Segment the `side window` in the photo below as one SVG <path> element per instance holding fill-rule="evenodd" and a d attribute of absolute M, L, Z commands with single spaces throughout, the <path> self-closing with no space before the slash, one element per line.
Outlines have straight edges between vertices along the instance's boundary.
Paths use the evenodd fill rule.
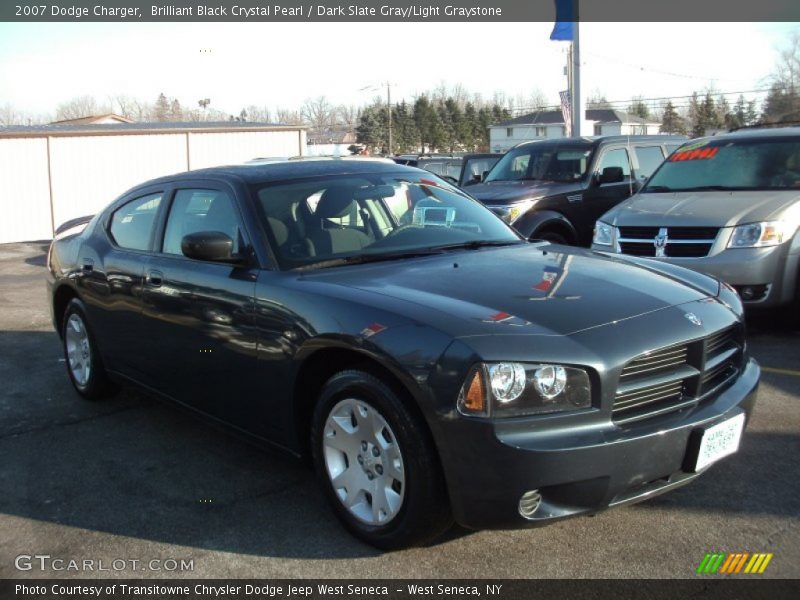
<path fill-rule="evenodd" d="M 162 193 L 154 193 L 131 201 L 127 203 L 113 213 L 110 226 L 110 234 L 116 244 L 122 248 L 136 250 L 149 250 L 151 237 L 153 230 L 157 213 L 162 197 Z"/>
<path fill-rule="evenodd" d="M 639 167 L 637 171 L 637 175 L 642 178 L 648 178 L 664 160 L 664 157 L 660 146 L 647 146 L 645 147 L 635 147 L 635 152 Z"/>
<path fill-rule="evenodd" d="M 606 152 L 602 158 L 598 167 L 598 172 L 602 173 L 605 168 L 610 167 L 621 167 L 623 172 L 623 176 L 626 180 L 630 178 L 631 170 L 627 149 L 622 148 L 611 150 Z"/>
<path fill-rule="evenodd" d="M 166 226 L 163 247 L 163 252 L 167 254 L 182 255 L 181 244 L 183 237 L 189 234 L 205 231 L 214 231 L 221 232 L 229 236 L 233 241 L 233 252 L 238 253 L 240 249 L 241 237 L 239 221 L 233 201 L 229 195 L 224 192 L 216 190 L 194 190 L 184 189 L 176 192 L 170 211 Z"/>

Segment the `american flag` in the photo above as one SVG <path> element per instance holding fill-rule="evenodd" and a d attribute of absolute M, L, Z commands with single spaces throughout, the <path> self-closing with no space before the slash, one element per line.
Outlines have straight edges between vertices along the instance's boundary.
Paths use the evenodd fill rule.
<path fill-rule="evenodd" d="M 565 124 L 566 136 L 571 137 L 572 124 L 570 94 L 568 90 L 559 92 L 561 103 L 561 108 Z"/>

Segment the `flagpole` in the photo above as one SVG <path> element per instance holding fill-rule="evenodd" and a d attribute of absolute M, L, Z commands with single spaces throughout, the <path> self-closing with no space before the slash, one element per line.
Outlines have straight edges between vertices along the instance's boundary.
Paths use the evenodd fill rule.
<path fill-rule="evenodd" d="M 572 121 L 572 136 L 578 137 L 582 135 L 581 127 L 582 117 L 582 112 L 580 90 L 580 49 L 579 16 L 579 0 L 575 0 L 574 9 L 574 22 L 573 29 L 574 35 L 572 43 L 571 54 L 572 63 L 571 68 L 571 79 L 570 83 L 571 87 Z"/>

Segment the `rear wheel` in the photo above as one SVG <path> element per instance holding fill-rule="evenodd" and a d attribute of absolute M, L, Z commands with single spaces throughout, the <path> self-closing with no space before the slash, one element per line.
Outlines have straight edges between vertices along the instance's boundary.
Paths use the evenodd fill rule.
<path fill-rule="evenodd" d="M 422 419 L 404 403 L 389 385 L 367 372 L 352 370 L 339 373 L 330 379 L 324 388 L 314 413 L 311 436 L 313 458 L 319 480 L 337 516 L 349 531 L 362 540 L 379 548 L 389 550 L 418 545 L 435 538 L 451 526 L 452 520 L 444 481 L 433 444 Z"/>
<path fill-rule="evenodd" d="M 115 390 L 108 378 L 88 324 L 84 307 L 81 301 L 77 299 L 72 299 L 67 306 L 63 320 L 62 339 L 68 375 L 76 391 L 87 399 L 96 400 L 104 398 L 112 394 Z"/>

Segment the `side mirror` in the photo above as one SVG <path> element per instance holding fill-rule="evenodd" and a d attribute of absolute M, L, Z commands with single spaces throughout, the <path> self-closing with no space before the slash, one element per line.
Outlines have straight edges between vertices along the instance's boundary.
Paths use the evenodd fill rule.
<path fill-rule="evenodd" d="M 203 231 L 190 234 L 183 237 L 181 243 L 181 248 L 182 252 L 186 257 L 198 260 L 224 262 L 238 262 L 239 259 L 233 255 L 233 240 L 227 235 L 221 232 L 215 231 Z"/>
<path fill-rule="evenodd" d="M 610 183 L 618 183 L 624 181 L 623 171 L 622 167 L 605 167 L 598 178 L 598 182 L 600 185 Z"/>

